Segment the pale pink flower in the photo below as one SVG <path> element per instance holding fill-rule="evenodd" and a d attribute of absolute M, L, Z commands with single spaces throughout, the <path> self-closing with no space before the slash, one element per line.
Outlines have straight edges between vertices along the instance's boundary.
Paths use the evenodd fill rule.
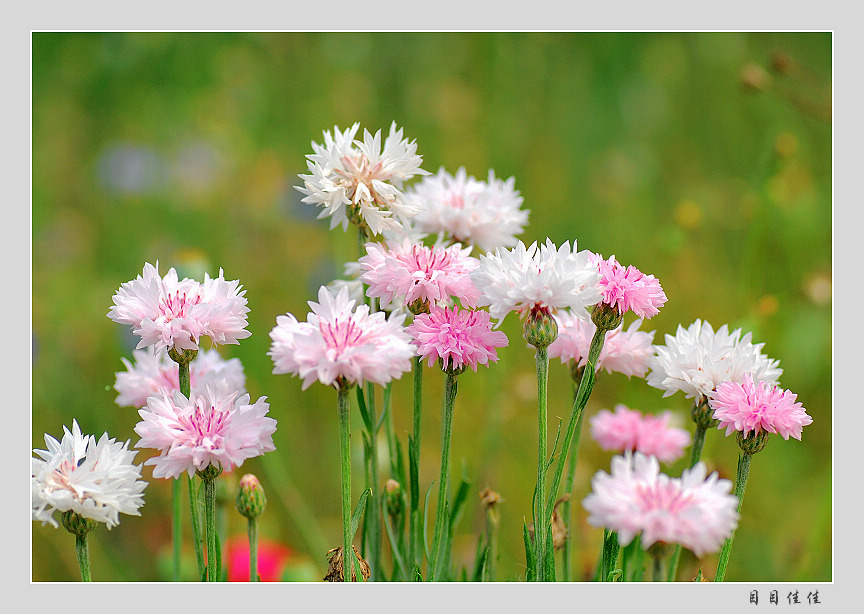
<path fill-rule="evenodd" d="M 347 288 L 342 288 L 335 296 L 322 286 L 318 293 L 318 303 L 308 302 L 312 310 L 305 322 L 300 322 L 291 314 L 277 316 L 277 324 L 270 334 L 272 344 L 268 354 L 274 362 L 273 373 L 291 373 L 303 379 L 303 390 L 317 380 L 326 385 L 340 386 L 342 382 L 373 382 L 383 385 L 411 370 L 415 347 L 403 326 L 405 314 L 393 314 L 387 319 L 382 311 L 370 314 L 369 305 L 360 305 L 355 309 Z"/>
<path fill-rule="evenodd" d="M 201 336 L 208 336 L 214 344 L 234 344 L 251 334 L 247 329 L 247 300 L 237 281 L 225 281 L 221 268 L 218 278 L 212 279 L 206 272 L 203 284 L 188 278 L 179 281 L 174 267 L 163 277 L 159 277 L 158 266 L 146 263 L 142 275 L 129 282 L 123 283 L 113 298 L 114 303 L 107 315 L 112 321 L 133 326 L 133 333 L 141 337 L 136 349 L 152 346 L 156 349 L 197 350 Z"/>
<path fill-rule="evenodd" d="M 523 315 L 534 309 L 553 313 L 559 309 L 568 308 L 581 317 L 588 319 L 587 308 L 599 302 L 601 297 L 598 284 L 600 276 L 596 266 L 590 260 L 590 253 L 586 249 L 577 253 L 575 240 L 572 247 L 566 242 L 558 248 L 549 239 L 543 244 L 532 243 L 527 249 L 520 240 L 513 249 L 498 248 L 495 253 L 480 256 L 480 268 L 471 273 L 475 284 L 482 294 L 478 302 L 479 307 L 488 305 L 491 316 L 500 321 L 508 312 L 515 311 Z"/>
<path fill-rule="evenodd" d="M 709 323 L 697 320 L 686 329 L 679 325 L 675 336 L 665 335 L 666 346 L 655 345 L 656 355 L 649 360 L 651 370 L 646 379 L 648 385 L 664 390 L 664 398 L 681 389 L 687 398 L 707 397 L 724 381 L 742 382 L 745 374 L 750 373 L 754 380 L 776 383 L 782 372 L 778 362 L 761 353 L 764 343 L 756 344 L 751 343 L 752 332 L 741 336 L 742 330 L 737 328 L 731 334 L 725 324 L 715 332 Z"/>
<path fill-rule="evenodd" d="M 207 386 L 202 394 L 197 394 L 193 391 L 188 399 L 177 390 L 170 395 L 165 391 L 149 398 L 146 406 L 138 411 L 142 419 L 134 429 L 141 438 L 135 447 L 158 449 L 161 454 L 148 460 L 143 464 L 154 466 L 153 476 L 157 478 L 176 478 L 185 471 L 191 476 L 197 471 L 206 469 L 211 464 L 226 471 L 240 466 L 246 460 L 276 449 L 271 438 L 276 428 L 276 420 L 268 417 L 269 405 L 263 396 L 250 405 L 250 395 L 231 391 L 223 381 L 215 386 Z"/>
<path fill-rule="evenodd" d="M 418 314 L 407 330 L 418 343 L 418 356 L 427 360 L 430 367 L 437 360 L 441 361 L 443 369 L 458 371 L 467 366 L 476 372 L 478 364 L 487 365 L 489 361 L 496 362 L 498 358 L 496 348 L 508 345 L 507 335 L 500 331 L 492 331 L 489 313 L 481 310 L 461 310 L 455 306 L 451 308 L 441 308 L 433 306 L 428 314 Z"/>
<path fill-rule="evenodd" d="M 626 268 L 616 261 L 614 254 L 607 261 L 597 254 L 596 259 L 601 278 L 599 284 L 603 296 L 602 302 L 617 308 L 618 312 L 622 314 L 632 311 L 641 318 L 650 318 L 659 313 L 659 308 L 668 300 L 658 280 L 652 275 L 646 275 L 631 265 Z"/>
<path fill-rule="evenodd" d="M 781 435 L 786 441 L 791 436 L 800 440 L 803 427 L 812 423 L 812 418 L 808 415 L 800 402 L 796 402 L 797 395 L 788 390 L 784 390 L 772 383 L 762 381 L 755 383 L 752 375 L 748 373 L 743 376 L 743 383 L 728 381 L 720 384 L 709 400 L 709 405 L 714 411 L 713 417 L 720 421 L 718 428 L 725 428 L 727 436 L 736 430 L 747 436 L 751 431 L 758 435 L 761 431 Z"/>
<path fill-rule="evenodd" d="M 354 139 L 359 127 L 358 122 L 342 133 L 336 125 L 332 137 L 329 131 L 324 132 L 324 146 L 312 142 L 313 154 L 307 156 L 310 175 L 300 174 L 305 186 L 295 188 L 305 195 L 302 202 L 322 207 L 319 218 L 331 216 L 331 229 L 340 224 L 346 230 L 349 222 L 349 207 L 368 227 L 374 236 L 385 230 L 399 230 L 408 225 L 409 219 L 421 211 L 423 206 L 401 189 L 402 183 L 416 175 L 425 175 L 429 173 L 419 167 L 423 158 L 416 154 L 417 143 L 402 138 L 402 130 L 393 122 L 382 147 L 380 129 L 373 135 L 365 129 L 363 141 Z"/>
<path fill-rule="evenodd" d="M 371 242 L 366 244 L 367 255 L 359 259 L 362 273 L 360 279 L 369 286 L 367 296 L 380 298 L 382 308 L 411 305 L 417 301 L 441 306 L 451 304 L 453 298 L 459 299 L 465 307 L 474 307 L 479 296 L 479 292 L 471 280 L 470 273 L 479 267 L 479 261 L 470 256 L 471 247 L 464 248 L 460 245 L 427 247 L 407 240 L 397 243 L 392 243 L 388 249 L 377 243 Z"/>
<path fill-rule="evenodd" d="M 659 416 L 644 415 L 637 410 L 632 410 L 621 403 L 614 407 L 614 413 L 603 409 L 590 419 L 592 436 L 604 450 L 616 452 L 633 451 L 656 457 L 662 462 L 667 463 L 673 462 L 682 456 L 685 448 L 690 444 L 690 435 L 686 430 L 672 426 L 673 414 L 669 411 L 664 411 Z"/>
<path fill-rule="evenodd" d="M 459 168 L 454 177 L 441 168 L 437 174 L 425 178 L 407 191 L 427 206 L 412 220 L 420 230 L 454 240 L 465 245 L 474 245 L 482 254 L 502 247 L 514 247 L 517 242 L 516 236 L 522 233 L 528 219 L 529 210 L 521 209 L 523 199 L 514 187 L 515 178 L 511 177 L 505 181 L 496 178 L 493 170 L 489 169 L 487 181 L 481 181 L 467 175 L 465 168 Z"/>
<path fill-rule="evenodd" d="M 105 432 L 98 441 L 92 435 L 83 435 L 74 419 L 71 433 L 64 425 L 64 434 L 61 442 L 46 434 L 44 439 L 48 450 L 33 450 L 40 458 L 31 458 L 31 497 L 32 519 L 58 527 L 54 512 L 72 511 L 85 518 L 105 523 L 108 529 L 119 524 L 119 514 L 140 515 L 139 509 L 144 503 L 142 494 L 148 483 L 141 480 L 141 467 L 132 463 L 137 453 L 128 449 L 129 442 L 118 443 Z"/>
<path fill-rule="evenodd" d="M 163 390 L 169 393 L 179 389 L 179 365 L 164 352 L 153 354 L 145 350 L 135 350 L 133 352 L 134 364 L 121 357 L 127 371 L 115 373 L 115 390 L 119 393 L 115 401 L 120 406 L 144 407 L 147 403 L 147 398 Z M 207 385 L 214 385 L 219 381 L 225 379 L 230 389 L 245 393 L 245 375 L 242 364 L 238 358 L 223 359 L 216 350 L 203 350 L 189 363 L 190 387 L 193 392 L 203 393 Z"/>
<path fill-rule="evenodd" d="M 675 543 L 692 550 L 697 557 L 719 550 L 725 540 L 737 526 L 738 516 L 737 510 L 738 498 L 731 494 L 732 484 L 729 480 L 719 479 L 716 471 L 706 478 L 706 465 L 700 461 L 693 468 L 684 470 L 680 479 L 660 473 L 657 457 L 627 452 L 622 456 L 614 456 L 611 462 L 611 475 L 599 470 L 592 479 L 592 492 L 583 499 L 583 506 L 589 512 L 588 523 L 596 527 L 606 527 L 618 533 L 619 544 L 626 546 L 641 532 L 641 546 L 646 549 L 656 542 Z"/>
<path fill-rule="evenodd" d="M 596 370 L 604 369 L 608 373 L 617 372 L 629 376 L 644 377 L 648 371 L 649 361 L 655 354 L 653 343 L 655 331 L 646 332 L 639 330 L 642 320 L 632 321 L 627 330 L 623 330 L 623 323 L 617 328 L 607 332 L 596 366 Z M 549 358 L 558 357 L 564 365 L 574 360 L 581 367 L 586 366 L 591 342 L 597 327 L 592 323 L 574 315 L 568 311 L 559 311 L 555 316 L 558 329 L 558 336 L 548 349 Z"/>

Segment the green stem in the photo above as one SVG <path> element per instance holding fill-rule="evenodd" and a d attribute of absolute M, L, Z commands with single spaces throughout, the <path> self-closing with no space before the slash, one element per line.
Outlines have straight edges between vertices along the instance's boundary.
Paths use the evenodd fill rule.
<path fill-rule="evenodd" d="M 665 557 L 661 555 L 652 555 L 652 582 L 663 582 L 665 577 L 664 568 Z"/>
<path fill-rule="evenodd" d="M 551 516 L 546 513 L 546 494 L 547 448 L 547 398 L 548 376 L 548 351 L 546 347 L 536 347 L 536 367 L 538 391 L 538 457 L 537 480 L 534 501 L 534 547 L 537 572 L 535 576 L 536 581 L 546 581 L 546 548 L 547 534 L 551 527 Z"/>
<path fill-rule="evenodd" d="M 370 574 L 370 581 L 379 581 L 380 568 L 381 522 L 383 511 L 383 499 L 378 493 L 379 481 L 379 466 L 377 439 L 377 430 L 376 426 L 377 420 L 375 403 L 374 384 L 369 381 L 366 385 L 367 392 L 366 396 L 368 400 L 367 409 L 371 418 L 371 430 L 367 430 L 367 434 L 370 444 L 370 457 L 367 461 L 369 466 L 369 482 L 365 485 L 370 491 L 369 499 L 367 503 L 371 512 L 366 514 L 364 520 L 364 527 L 367 531 L 368 543 L 370 550 L 369 560 Z"/>
<path fill-rule="evenodd" d="M 409 531 L 409 552 L 408 559 L 413 565 L 420 566 L 421 557 L 421 549 L 422 537 L 420 533 L 419 512 L 420 487 L 419 480 L 419 470 L 418 463 L 414 461 L 419 458 L 421 430 L 423 366 L 421 356 L 416 356 L 412 364 L 413 378 L 413 433 L 409 448 L 409 502 L 410 506 L 408 515 Z"/>
<path fill-rule="evenodd" d="M 205 518 L 205 528 L 207 547 L 207 582 L 218 582 L 217 558 L 216 547 L 216 510 L 215 479 L 203 479 Z"/>
<path fill-rule="evenodd" d="M 743 451 L 739 456 L 735 489 L 735 494 L 738 499 L 737 511 L 740 518 L 740 514 L 742 507 L 744 493 L 749 475 L 750 467 L 752 458 L 752 454 Z M 724 581 L 726 571 L 735 533 L 734 529 L 730 536 L 725 540 L 720 554 L 717 572 L 715 578 L 716 583 Z"/>
<path fill-rule="evenodd" d="M 443 558 L 447 558 L 439 552 L 442 541 L 446 541 L 444 534 L 445 528 L 445 510 L 447 498 L 447 484 L 449 472 L 449 462 L 453 411 L 457 389 L 457 376 L 448 372 L 446 376 L 443 404 L 441 465 L 435 523 L 433 537 L 432 559 L 427 570 L 430 581 L 434 581 L 438 574 L 437 563 Z"/>
<path fill-rule="evenodd" d="M 92 582 L 91 577 L 89 551 L 87 540 L 87 533 L 79 534 L 75 533 L 75 539 L 76 553 L 83 583 L 84 582 Z"/>
<path fill-rule="evenodd" d="M 606 330 L 598 327 L 592 339 L 588 354 L 587 363 L 582 374 L 560 453 L 552 480 L 547 506 L 551 506 L 557 498 L 557 493 L 570 446 L 576 431 L 576 427 L 580 422 L 582 414 L 593 389 L 597 362 L 605 340 Z"/>
<path fill-rule="evenodd" d="M 258 523 L 257 518 L 248 518 L 248 532 L 249 548 L 249 582 L 258 582 Z"/>
<path fill-rule="evenodd" d="M 197 495 L 193 477 L 188 476 L 188 490 L 190 502 L 191 521 L 193 537 L 193 543 L 196 557 L 198 572 L 198 579 L 202 578 L 205 570 L 205 565 L 203 548 L 204 538 L 201 529 L 201 523 L 199 513 L 200 503 Z"/>
<path fill-rule="evenodd" d="M 605 582 L 609 581 L 609 574 L 615 569 L 620 551 L 620 546 L 617 533 L 605 527 L 600 561 L 594 581 Z"/>
<path fill-rule="evenodd" d="M 349 441 L 350 437 L 350 422 L 348 388 L 343 384 L 338 391 L 337 403 L 340 439 L 342 513 L 343 535 L 343 581 L 348 582 L 354 581 L 354 558 L 351 541 L 351 472 L 350 449 Z"/>
<path fill-rule="evenodd" d="M 173 556 L 172 581 L 176 582 L 180 581 L 180 568 L 181 562 L 182 540 L 182 484 L 179 478 L 172 479 L 172 544 Z"/>
<path fill-rule="evenodd" d="M 578 417 L 574 436 L 575 440 L 573 444 L 569 457 L 568 466 L 568 473 L 565 484 L 565 493 L 570 497 L 562 503 L 562 515 L 568 535 L 571 535 L 572 517 L 572 497 L 575 483 L 577 460 L 584 413 L 580 413 Z M 563 563 L 562 568 L 563 581 L 568 582 L 572 581 L 571 557 L 572 559 L 572 540 L 569 538 L 565 540 L 562 550 Z"/>
<path fill-rule="evenodd" d="M 700 459 L 708 427 L 697 423 L 693 438 L 689 467 L 692 468 Z M 679 544 L 675 544 L 668 566 L 667 582 L 674 582 L 676 577 L 682 546 Z M 697 397 L 696 404 L 700 404 L 700 398 Z"/>

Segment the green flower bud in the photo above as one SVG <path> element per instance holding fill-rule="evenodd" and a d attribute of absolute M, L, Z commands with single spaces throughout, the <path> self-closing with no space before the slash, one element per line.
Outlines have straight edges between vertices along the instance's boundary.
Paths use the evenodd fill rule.
<path fill-rule="evenodd" d="M 403 492 L 400 484 L 396 481 L 389 478 L 385 484 L 385 499 L 387 512 L 391 517 L 395 517 L 402 512 L 404 507 L 403 496 Z"/>
<path fill-rule="evenodd" d="M 745 454 L 754 454 L 761 451 L 766 446 L 769 433 L 763 430 L 752 431 L 745 437 L 741 431 L 736 432 L 739 447 Z"/>
<path fill-rule="evenodd" d="M 80 537 L 84 536 L 96 527 L 97 522 L 91 519 L 86 518 L 71 510 L 61 513 L 61 522 L 64 528 L 71 533 Z"/>
<path fill-rule="evenodd" d="M 263 512 L 266 506 L 266 499 L 264 491 L 256 476 L 252 474 L 246 474 L 241 478 L 235 501 L 236 508 L 241 515 L 249 519 L 253 519 L 259 517 Z"/>
<path fill-rule="evenodd" d="M 592 321 L 598 329 L 609 331 L 613 330 L 621 324 L 623 317 L 616 306 L 611 305 L 601 302 L 594 306 L 591 317 Z"/>
<path fill-rule="evenodd" d="M 558 334 L 557 324 L 549 309 L 545 307 L 534 306 L 531 310 L 523 326 L 523 335 L 526 341 L 531 345 L 537 348 L 546 348 L 557 338 Z"/>

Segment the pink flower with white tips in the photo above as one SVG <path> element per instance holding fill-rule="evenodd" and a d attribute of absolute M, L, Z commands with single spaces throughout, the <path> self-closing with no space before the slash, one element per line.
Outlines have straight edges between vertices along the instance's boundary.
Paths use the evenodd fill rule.
<path fill-rule="evenodd" d="M 596 366 L 596 370 L 604 369 L 607 373 L 617 372 L 629 376 L 645 377 L 649 367 L 649 361 L 655 354 L 653 343 L 655 331 L 646 332 L 639 330 L 642 320 L 634 320 L 625 331 L 622 325 L 607 333 Z M 558 338 L 548 347 L 549 358 L 557 357 L 565 364 L 573 361 L 580 367 L 586 366 L 591 342 L 597 328 L 592 322 L 584 320 L 567 311 L 559 311 L 555 316 L 558 328 Z"/>
<path fill-rule="evenodd" d="M 719 550 L 738 523 L 738 498 L 730 493 L 733 484 L 728 480 L 719 479 L 716 471 L 706 478 L 706 465 L 700 461 L 693 468 L 684 470 L 680 478 L 673 478 L 659 472 L 659 463 L 656 457 L 627 452 L 624 456 L 614 456 L 611 462 L 611 475 L 599 470 L 592 479 L 592 491 L 583 501 L 583 507 L 589 512 L 588 523 L 596 527 L 606 527 L 618 533 L 619 544 L 626 546 L 641 532 L 641 546 L 646 549 L 656 542 L 680 544 L 693 551 L 697 557 Z"/>
<path fill-rule="evenodd" d="M 658 416 L 644 415 L 637 410 L 632 410 L 620 403 L 614 407 L 614 413 L 607 410 L 602 410 L 590 419 L 592 436 L 604 450 L 623 452 L 628 450 L 656 457 L 662 462 L 667 463 L 673 462 L 682 456 L 685 448 L 690 444 L 690 434 L 685 430 L 671 425 L 673 417 L 671 411 L 665 411 Z"/>
<path fill-rule="evenodd" d="M 727 436 L 736 430 L 746 437 L 751 431 L 758 435 L 761 431 L 781 435 L 786 441 L 790 436 L 800 440 L 803 427 L 812 423 L 812 418 L 808 415 L 800 402 L 796 402 L 797 395 L 788 390 L 784 390 L 772 383 L 762 381 L 755 383 L 751 374 L 747 373 L 743 378 L 743 383 L 728 381 L 720 384 L 709 400 L 709 405 L 714 411 L 713 417 L 719 421 L 718 428 L 725 428 Z"/>
<path fill-rule="evenodd" d="M 415 348 L 403 326 L 405 314 L 392 314 L 388 320 L 382 311 L 370 314 L 368 305 L 360 305 L 355 309 L 347 288 L 342 288 L 335 296 L 322 286 L 318 293 L 318 303 L 308 302 L 312 310 L 305 322 L 300 322 L 291 314 L 277 316 L 277 324 L 270 334 L 272 344 L 268 354 L 274 362 L 273 373 L 291 373 L 302 378 L 304 390 L 316 380 L 324 384 L 339 387 L 345 383 L 372 382 L 383 385 L 411 370 Z"/>
<path fill-rule="evenodd" d="M 114 388 L 119 393 L 115 401 L 119 406 L 144 407 L 147 403 L 147 398 L 163 390 L 169 393 L 179 389 L 179 365 L 164 352 L 153 354 L 145 350 L 137 350 L 133 352 L 134 363 L 130 363 L 126 358 L 121 359 L 127 370 L 115 374 L 116 379 Z M 245 376 L 242 364 L 238 358 L 223 359 L 216 350 L 203 350 L 189 363 L 190 383 L 192 392 L 203 393 L 207 385 L 214 385 L 219 381 L 225 379 L 230 389 L 245 393 Z"/>
<path fill-rule="evenodd" d="M 459 245 L 429 247 L 406 240 L 392 244 L 388 249 L 374 242 L 366 243 L 367 255 L 359 259 L 362 273 L 360 279 L 369 286 L 367 296 L 380 298 L 382 308 L 408 306 L 419 302 L 427 307 L 431 304 L 441 306 L 452 303 L 452 298 L 458 298 L 465 307 L 474 307 L 480 294 L 470 277 L 471 272 L 479 267 L 479 261 L 470 256 L 471 247 L 464 248 Z"/>
<path fill-rule="evenodd" d="M 422 210 L 422 205 L 401 190 L 402 183 L 416 175 L 424 175 L 429 173 L 419 167 L 423 158 L 416 154 L 417 143 L 403 138 L 394 121 L 382 147 L 380 129 L 374 136 L 365 129 L 363 141 L 353 140 L 359 128 L 358 122 L 342 133 L 336 125 L 332 137 L 329 131 L 324 132 L 324 146 L 312 142 L 313 154 L 307 156 L 310 175 L 300 174 L 305 186 L 295 188 L 305 195 L 302 202 L 324 207 L 318 218 L 331 217 L 331 229 L 340 224 L 346 231 L 349 221 L 365 224 L 374 236 L 385 230 L 399 230 L 408 224 L 409 219 Z"/>
<path fill-rule="evenodd" d="M 211 464 L 226 471 L 240 466 L 246 460 L 276 449 L 271 438 L 276 428 L 276 420 L 268 417 L 269 405 L 263 396 L 250 405 L 250 395 L 231 390 L 222 382 L 216 386 L 207 386 L 203 393 L 197 395 L 193 390 L 188 400 L 179 390 L 170 395 L 163 391 L 160 395 L 150 397 L 146 406 L 138 411 L 142 419 L 134 429 L 141 438 L 136 447 L 159 449 L 161 454 L 146 461 L 144 465 L 154 465 L 153 476 L 157 478 L 176 478 L 185 471 L 191 476 L 197 471 L 206 469 Z"/>
<path fill-rule="evenodd" d="M 174 268 L 169 269 L 164 278 L 159 275 L 157 266 L 146 263 L 142 275 L 129 282 L 123 283 L 113 298 L 114 305 L 109 309 L 108 317 L 117 323 L 131 325 L 134 333 L 140 337 L 137 349 L 151 346 L 155 349 L 198 350 L 201 336 L 208 336 L 214 344 L 234 344 L 252 334 L 246 330 L 248 309 L 244 291 L 240 291 L 239 281 L 225 281 L 221 268 L 218 278 L 210 278 L 206 272 L 203 284 L 185 277 L 181 282 Z"/>
<path fill-rule="evenodd" d="M 476 372 L 478 364 L 484 365 L 498 360 L 496 348 L 504 347 L 509 343 L 506 335 L 500 331 L 493 331 L 489 314 L 481 310 L 461 310 L 456 307 L 442 309 L 432 306 L 430 313 L 416 315 L 408 330 L 418 343 L 418 356 L 428 360 L 429 367 L 438 359 L 445 370 L 461 371 L 467 366 Z"/>
<path fill-rule="evenodd" d="M 646 275 L 633 266 L 625 267 L 618 263 L 614 255 L 607 260 L 603 260 L 601 256 L 596 257 L 601 278 L 599 283 L 603 297 L 602 302 L 615 307 L 621 315 L 630 310 L 641 318 L 650 318 L 659 313 L 659 308 L 668 300 L 658 280 L 652 275 Z"/>

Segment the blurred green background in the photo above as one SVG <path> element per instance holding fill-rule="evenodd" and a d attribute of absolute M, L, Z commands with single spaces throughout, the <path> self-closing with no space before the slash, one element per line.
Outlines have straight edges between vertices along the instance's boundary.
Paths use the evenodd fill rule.
<path fill-rule="evenodd" d="M 318 384 L 301 393 L 298 378 L 272 374 L 268 336 L 278 314 L 290 312 L 303 319 L 319 285 L 341 276 L 344 261 L 357 258 L 355 233 L 329 229 L 295 189 L 313 141 L 322 142 L 322 130 L 352 125 L 386 132 L 394 119 L 417 144 L 426 169 L 512 177 L 532 214 L 522 240 L 572 241 L 657 276 L 670 300 L 642 329 L 658 331 L 655 341 L 698 318 L 747 330 L 784 369 L 782 385 L 795 391 L 813 419 L 801 442 L 774 437 L 754 462 L 726 579 L 734 581 L 828 581 L 832 580 L 831 91 L 832 38 L 823 33 L 162 33 L 34 33 L 32 40 L 32 446 L 43 449 L 43 432 L 58 438 L 75 417 L 85 432 L 135 441 L 136 411 L 115 406 L 114 376 L 136 343 L 130 331 L 106 318 L 114 292 L 150 262 L 199 279 L 220 269 L 247 289 L 250 338 L 220 351 L 243 360 L 252 399 L 267 395 L 277 422 L 276 452 L 251 460 L 223 480 L 227 498 L 242 473 L 256 472 L 269 495 L 261 535 L 294 550 L 287 578 L 318 581 L 326 570 L 325 550 L 341 543 L 336 393 Z M 529 519 L 536 472 L 536 386 L 532 357 L 513 315 L 502 326 L 511 341 L 496 366 L 460 377 L 452 444 L 453 480 L 464 470 L 473 487 L 454 545 L 454 562 L 470 566 L 485 517 L 477 493 L 487 486 L 502 495 L 499 580 L 524 579 L 523 518 Z M 151 480 L 140 517 L 125 517 L 110 533 L 100 526 L 90 537 L 94 580 L 151 581 L 168 578 L 170 482 Z M 601 374 L 586 415 L 621 402 L 650 413 L 672 408 L 691 432 L 687 401 L 680 393 L 665 399 L 643 380 Z M 64 531 L 32 522 L 32 580 L 78 580 L 72 536 Z M 438 477 L 441 373 L 427 368 L 421 479 L 427 487 Z M 584 509 L 576 503 L 573 533 L 577 577 L 592 573 L 603 531 L 586 525 Z M 711 469 L 734 480 L 738 446 L 720 432 L 709 432 L 703 456 Z M 567 369 L 555 361 L 550 369 L 550 446 L 558 418 L 569 414 L 571 387 Z M 607 468 L 611 455 L 599 449 L 584 429 L 575 500 L 582 501 L 594 471 Z M 394 385 L 394 421 L 404 446 L 411 426 L 410 375 Z M 713 578 L 716 555 L 697 561 L 685 551 L 678 577 L 693 578 L 701 564 Z M 362 490 L 360 422 L 354 410 L 355 500 Z M 229 505 L 223 519 L 227 535 L 243 535 L 246 523 Z M 678 476 L 682 460 L 667 470 Z"/>

